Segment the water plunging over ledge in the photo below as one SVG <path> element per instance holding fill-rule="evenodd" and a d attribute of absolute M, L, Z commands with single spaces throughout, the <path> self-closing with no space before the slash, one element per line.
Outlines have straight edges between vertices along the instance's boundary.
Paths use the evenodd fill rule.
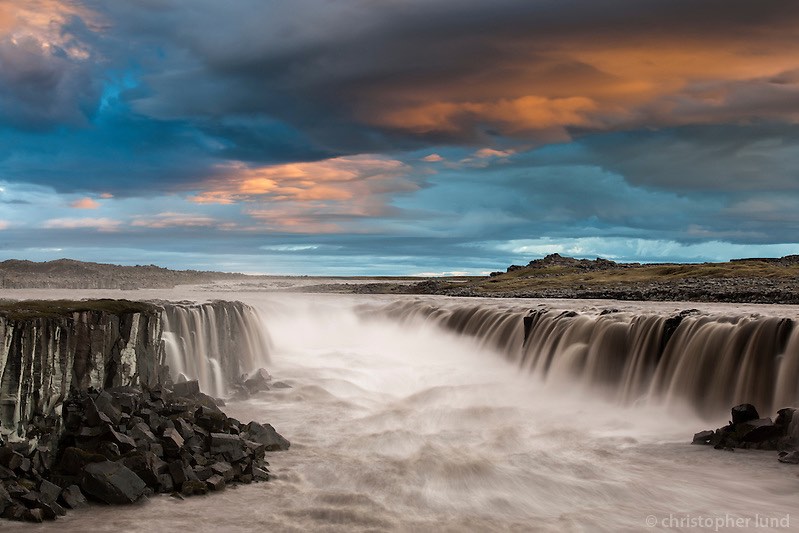
<path fill-rule="evenodd" d="M 730 454 L 688 444 L 694 430 L 724 424 L 729 412 L 700 414 L 677 394 L 654 401 L 645 396 L 654 384 L 679 381 L 665 378 L 690 370 L 669 364 L 668 345 L 708 324 L 722 331 L 746 330 L 724 349 L 746 361 L 747 344 L 785 335 L 779 316 L 796 319 L 795 309 L 781 308 L 752 317 L 752 308 L 713 307 L 710 313 L 685 315 L 661 351 L 660 317 L 667 320 L 691 305 L 665 307 L 643 304 L 614 313 L 599 314 L 617 303 L 580 303 L 575 316 L 559 316 L 571 302 L 539 307 L 537 302 L 258 294 L 227 294 L 256 308 L 263 332 L 271 339 L 269 371 L 293 388 L 268 391 L 245 402 L 228 402 L 227 414 L 242 420 L 270 420 L 293 444 L 289 451 L 269 456 L 273 481 L 182 502 L 169 498 L 153 498 L 143 506 L 76 511 L 44 529 L 68 533 L 173 530 L 249 532 L 256 530 L 291 531 L 644 531 L 648 517 L 684 516 L 786 517 L 797 520 L 796 499 L 799 483 L 792 466 L 779 464 L 772 453 L 742 450 Z M 602 373 L 600 364 L 616 344 L 629 350 L 618 356 L 620 375 Z M 546 348 L 532 344 L 533 332 L 548 328 L 561 340 Z M 791 326 L 777 373 L 784 373 L 795 332 Z M 539 313 L 524 343 L 524 318 L 532 307 Z M 174 294 L 173 299 L 218 297 L 203 293 Z M 650 349 L 661 355 L 652 358 L 632 356 Z M 710 347 L 722 342 L 702 329 Z M 718 316 L 739 317 L 736 321 L 714 319 Z M 595 341 L 604 349 L 582 347 Z"/>

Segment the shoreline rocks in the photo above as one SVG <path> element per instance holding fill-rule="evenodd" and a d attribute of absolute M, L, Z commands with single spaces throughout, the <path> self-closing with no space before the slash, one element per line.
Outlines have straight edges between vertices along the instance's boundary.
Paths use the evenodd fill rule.
<path fill-rule="evenodd" d="M 244 424 L 222 412 L 214 399 L 200 392 L 197 381 L 175 385 L 173 390 L 159 385 L 153 388 L 116 387 L 103 390 L 91 389 L 72 393 L 64 403 L 61 418 L 48 417 L 38 439 L 0 444 L 0 518 L 38 522 L 55 519 L 71 509 L 84 507 L 89 500 L 104 504 L 130 504 L 156 493 L 171 493 L 183 497 L 223 490 L 231 484 L 267 481 L 270 475 L 264 452 L 289 449 L 290 443 L 275 431 L 271 425 L 254 422 Z M 56 443 L 54 438 L 60 426 L 62 431 Z"/>
<path fill-rule="evenodd" d="M 713 430 L 700 431 L 693 436 L 692 444 L 703 445 L 711 445 L 716 449 L 731 451 L 737 449 L 751 449 L 780 451 L 779 462 L 799 464 L 799 453 L 797 449 L 799 429 L 799 415 L 795 416 L 796 408 L 784 408 L 779 410 L 776 419 L 762 418 L 753 404 L 741 404 L 731 408 L 731 420 L 727 426 Z"/>

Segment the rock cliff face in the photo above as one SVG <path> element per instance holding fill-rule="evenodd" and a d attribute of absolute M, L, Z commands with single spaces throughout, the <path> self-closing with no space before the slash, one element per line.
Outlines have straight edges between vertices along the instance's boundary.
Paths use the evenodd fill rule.
<path fill-rule="evenodd" d="M 164 371 L 161 320 L 161 310 L 154 305 L 132 304 L 129 308 L 104 310 L 100 308 L 67 310 L 61 309 L 54 313 L 38 317 L 36 312 L 8 313 L 0 318 L 0 434 L 5 438 L 25 437 L 29 425 L 39 415 L 46 416 L 57 410 L 70 391 L 89 387 L 102 388 L 127 385 L 153 385 L 168 378 Z"/>
<path fill-rule="evenodd" d="M 62 403 L 71 391 L 132 385 L 150 388 L 171 379 L 178 380 L 178 371 L 191 379 L 199 379 L 203 389 L 212 394 L 224 395 L 227 385 L 267 361 L 267 341 L 262 335 L 254 310 L 238 302 L 216 302 L 198 305 L 97 300 L 85 302 L 26 302 L 0 303 L 0 439 L 9 440 L 35 436 L 39 419 L 53 415 L 59 415 Z M 179 362 L 170 377 L 169 364 Z"/>

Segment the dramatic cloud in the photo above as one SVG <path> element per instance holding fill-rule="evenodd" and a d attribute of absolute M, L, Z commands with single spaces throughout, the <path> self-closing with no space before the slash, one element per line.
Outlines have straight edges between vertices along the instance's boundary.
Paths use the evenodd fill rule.
<path fill-rule="evenodd" d="M 3 122 L 31 128 L 48 127 L 63 123 L 85 124 L 99 96 L 99 83 L 93 78 L 94 56 L 90 46 L 81 39 L 80 33 L 95 21 L 93 14 L 75 2 L 52 0 L 32 0 L 21 3 L 7 0 L 1 0 L 0 5 L 0 118 Z"/>
<path fill-rule="evenodd" d="M 724 246 L 742 256 L 799 250 L 799 90 L 799 4 L 788 0 L 517 1 L 439 0 L 292 0 L 132 0 L 120 3 L 95 0 L 0 0 L 0 215 L 4 253 L 42 259 L 51 254 L 124 261 L 149 254 L 175 265 L 286 272 L 314 265 L 318 272 L 359 273 L 486 271 L 546 250 L 644 260 L 720 258 Z M 92 210 L 92 217 L 75 217 L 75 209 Z"/>

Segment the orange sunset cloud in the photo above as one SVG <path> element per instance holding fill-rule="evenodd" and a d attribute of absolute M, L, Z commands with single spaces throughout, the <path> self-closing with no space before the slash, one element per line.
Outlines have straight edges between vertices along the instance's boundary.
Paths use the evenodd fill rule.
<path fill-rule="evenodd" d="M 261 167 L 250 167 L 236 162 L 219 168 L 222 177 L 205 183 L 206 190 L 190 198 L 193 202 L 228 204 L 241 201 L 252 201 L 260 197 L 268 197 L 274 201 L 340 201 L 351 200 L 364 193 L 399 192 L 403 190 L 416 190 L 415 186 L 403 178 L 410 169 L 400 161 L 366 155 L 360 156 L 335 158 L 316 162 L 283 164 Z"/>

